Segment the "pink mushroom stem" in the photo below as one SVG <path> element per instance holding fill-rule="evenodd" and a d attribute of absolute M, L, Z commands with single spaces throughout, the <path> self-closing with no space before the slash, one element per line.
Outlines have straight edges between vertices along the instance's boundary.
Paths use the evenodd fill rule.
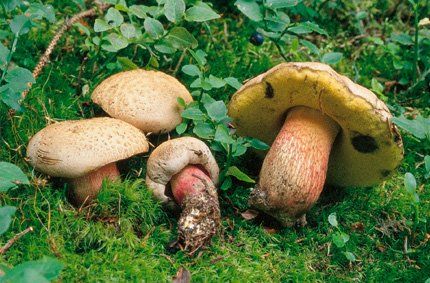
<path fill-rule="evenodd" d="M 170 181 L 171 186 L 173 195 L 178 204 L 182 203 L 186 196 L 193 194 L 197 195 L 198 194 L 206 193 L 207 191 L 206 187 L 209 185 L 214 186 L 212 181 L 209 176 L 198 167 L 194 165 L 188 165 L 180 172 L 172 177 Z"/>
<path fill-rule="evenodd" d="M 120 178 L 120 174 L 118 170 L 115 161 L 102 167 L 82 177 L 78 178 L 69 179 L 69 183 L 71 184 L 72 190 L 70 193 L 69 198 L 72 204 L 79 206 L 90 203 L 98 197 L 100 187 L 101 187 L 104 178 L 107 178 L 111 181 L 115 181 Z"/>
<path fill-rule="evenodd" d="M 318 199 L 322 191 L 325 182 L 331 148 L 340 128 L 336 122 L 316 109 L 302 106 L 292 108 L 288 113 L 286 120 L 281 130 L 272 145 L 262 165 L 257 190 L 265 193 L 264 204 L 255 197 L 250 197 L 250 203 L 271 214 L 286 226 L 290 226 L 297 223 L 302 225 L 306 223 L 304 216 L 312 207 Z"/>

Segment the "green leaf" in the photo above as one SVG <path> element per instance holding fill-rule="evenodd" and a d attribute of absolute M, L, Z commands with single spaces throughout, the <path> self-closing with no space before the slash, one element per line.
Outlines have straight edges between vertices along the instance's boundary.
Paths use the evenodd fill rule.
<path fill-rule="evenodd" d="M 211 104 L 216 102 L 216 100 L 211 97 L 211 96 L 206 93 L 203 93 L 201 98 L 201 102 L 205 107 Z"/>
<path fill-rule="evenodd" d="M 97 32 L 102 32 L 107 30 L 112 29 L 112 26 L 106 23 L 104 20 L 100 19 L 96 19 L 94 25 L 94 31 Z"/>
<path fill-rule="evenodd" d="M 354 254 L 350 252 L 346 252 L 348 251 L 344 252 L 343 253 L 348 260 L 352 262 L 355 262 L 356 258 Z"/>
<path fill-rule="evenodd" d="M 301 39 L 300 42 L 300 43 L 311 51 L 311 52 L 316 54 L 317 55 L 318 55 L 320 54 L 320 50 L 316 45 L 309 41 Z"/>
<path fill-rule="evenodd" d="M 209 82 L 212 86 L 214 88 L 220 88 L 225 86 L 226 85 L 226 81 L 220 78 L 216 77 L 211 74 L 209 76 Z"/>
<path fill-rule="evenodd" d="M 239 169 L 238 167 L 234 166 L 230 166 L 227 171 L 226 175 L 233 176 L 238 179 L 238 180 L 243 181 L 250 183 L 255 183 L 255 181 L 246 174 Z"/>
<path fill-rule="evenodd" d="M 215 133 L 215 129 L 210 125 L 208 123 L 200 122 L 198 124 L 197 122 L 195 126 L 193 129 L 193 133 L 195 134 L 199 137 L 205 139 L 210 139 L 214 138 Z"/>
<path fill-rule="evenodd" d="M 155 49 L 162 53 L 168 54 L 172 54 L 176 52 L 176 49 L 170 41 L 166 39 L 163 39 L 160 41 L 155 45 L 154 46 Z"/>
<path fill-rule="evenodd" d="M 235 142 L 232 146 L 232 155 L 233 157 L 237 157 L 242 155 L 246 153 L 247 149 L 247 147 L 241 144 L 237 144 Z"/>
<path fill-rule="evenodd" d="M 159 39 L 163 34 L 164 32 L 164 28 L 161 22 L 155 19 L 148 17 L 147 17 L 144 22 L 144 26 L 146 31 L 147 31 L 151 38 L 155 39 Z"/>
<path fill-rule="evenodd" d="M 195 52 L 189 48 L 187 49 L 193 57 L 197 62 L 199 66 L 203 67 L 207 62 L 206 57 L 207 55 L 203 50 L 199 49 Z"/>
<path fill-rule="evenodd" d="M 224 103 L 223 101 L 217 101 L 215 102 L 205 106 L 206 109 L 209 117 L 215 121 L 219 121 L 225 118 L 227 114 L 227 108 Z"/>
<path fill-rule="evenodd" d="M 337 218 L 336 217 L 336 213 L 334 212 L 335 213 L 331 213 L 328 218 L 329 223 L 333 226 L 336 227 L 338 226 Z"/>
<path fill-rule="evenodd" d="M 8 71 L 5 77 L 5 81 L 9 82 L 10 83 L 18 82 L 22 84 L 32 83 L 36 83 L 33 75 L 31 71 L 25 68 L 19 67 L 18 67 Z"/>
<path fill-rule="evenodd" d="M 404 185 L 406 190 L 408 194 L 412 195 L 416 193 L 416 189 L 417 185 L 416 180 L 413 174 L 409 172 L 406 172 L 404 176 Z"/>
<path fill-rule="evenodd" d="M 297 5 L 302 1 L 300 0 L 267 0 L 266 3 L 267 7 L 273 9 L 288 8 L 293 7 Z"/>
<path fill-rule="evenodd" d="M 29 32 L 32 26 L 31 19 L 31 17 L 29 17 L 24 14 L 16 16 L 10 21 L 10 25 L 9 23 L 12 33 L 13 33 L 17 36 L 19 36 L 25 34 Z"/>
<path fill-rule="evenodd" d="M 339 62 L 342 58 L 343 54 L 339 52 L 334 52 L 332 53 L 328 53 L 324 54 L 322 58 L 322 62 L 328 64 L 335 64 Z"/>
<path fill-rule="evenodd" d="M 22 3 L 22 0 L 6 0 L 8 1 L 4 1 L 3 5 L 5 6 L 6 12 L 11 12 L 13 10 Z"/>
<path fill-rule="evenodd" d="M 177 99 L 176 99 L 179 105 L 185 108 L 187 107 L 187 105 L 185 101 L 182 97 L 177 97 Z"/>
<path fill-rule="evenodd" d="M 400 33 L 396 34 L 397 33 L 392 33 L 391 35 L 391 39 L 394 41 L 398 42 L 403 45 L 408 45 L 413 44 L 413 40 L 412 37 L 404 33 Z"/>
<path fill-rule="evenodd" d="M 185 28 L 181 27 L 175 27 L 171 29 L 169 34 L 167 38 L 172 43 L 175 48 L 181 49 L 181 50 L 189 47 L 194 48 L 196 48 L 198 44 L 197 40 L 195 39 L 193 35 L 188 32 Z"/>
<path fill-rule="evenodd" d="M 398 117 L 394 117 L 390 118 L 397 126 L 409 132 L 413 135 L 419 139 L 423 139 L 427 137 L 429 137 L 430 131 L 430 117 L 426 118 L 423 118 L 419 113 L 417 117 L 415 120 L 410 120 L 406 118 L 406 117 L 402 115 Z"/>
<path fill-rule="evenodd" d="M 135 37 L 136 33 L 136 31 L 135 26 L 129 23 L 122 23 L 120 27 L 121 34 L 125 37 L 129 39 Z"/>
<path fill-rule="evenodd" d="M 1 235 L 7 231 L 12 221 L 12 217 L 14 214 L 16 210 L 16 207 L 10 206 L 3 206 L 5 207 L 0 207 L 0 235 Z"/>
<path fill-rule="evenodd" d="M 184 110 L 181 114 L 181 117 L 188 119 L 199 120 L 203 120 L 207 117 L 205 115 L 200 109 L 192 107 L 193 108 L 188 108 Z"/>
<path fill-rule="evenodd" d="M 202 22 L 210 20 L 219 18 L 220 16 L 208 6 L 206 4 L 206 7 L 202 6 L 195 6 L 190 8 L 186 10 L 185 14 L 185 18 L 187 21 L 194 22 Z"/>
<path fill-rule="evenodd" d="M 142 5 L 133 5 L 128 8 L 128 9 L 130 13 L 131 13 L 140 19 L 145 19 L 147 17 L 146 10 L 146 6 Z"/>
<path fill-rule="evenodd" d="M 124 22 L 124 18 L 118 10 L 112 7 L 108 9 L 106 14 L 104 18 L 107 23 L 111 26 L 114 27 L 118 27 Z"/>
<path fill-rule="evenodd" d="M 225 78 L 224 81 L 226 81 L 228 85 L 229 85 L 236 89 L 237 90 L 241 87 L 242 87 L 243 84 L 239 82 L 237 78 L 231 77 L 227 77 L 229 78 Z"/>
<path fill-rule="evenodd" d="M 238 0 L 234 3 L 240 11 L 246 16 L 253 21 L 258 22 L 259 22 L 263 20 L 263 16 L 261 12 L 260 8 L 258 4 L 255 0 Z"/>
<path fill-rule="evenodd" d="M 191 65 L 192 64 L 188 65 L 184 65 L 181 70 L 186 74 L 193 77 L 195 76 L 199 76 L 200 77 L 202 75 L 201 70 L 195 65 Z"/>
<path fill-rule="evenodd" d="M 428 155 L 427 154 L 424 158 L 425 166 L 426 171 L 425 178 L 429 178 L 430 176 L 430 156 Z"/>
<path fill-rule="evenodd" d="M 41 260 L 22 263 L 14 267 L 7 272 L 2 279 L 6 282 L 15 282 L 30 283 L 49 282 L 56 279 L 59 275 L 64 266 L 64 263 L 56 259 L 45 256 Z"/>
<path fill-rule="evenodd" d="M 186 131 L 187 127 L 187 123 L 183 122 L 179 124 L 176 127 L 176 131 L 178 135 L 180 135 L 184 133 Z"/>
<path fill-rule="evenodd" d="M 166 2 L 164 6 L 166 19 L 167 18 L 170 22 L 174 23 L 180 20 L 184 15 L 186 6 L 183 0 L 166 0 Z"/>
<path fill-rule="evenodd" d="M 49 22 L 54 23 L 55 21 L 55 14 L 53 6 L 48 4 L 47 5 L 43 5 L 38 3 L 32 3 L 25 13 L 27 15 L 31 14 L 36 19 L 40 19 L 44 18 L 48 20 Z"/>
<path fill-rule="evenodd" d="M 224 191 L 227 190 L 232 187 L 232 180 L 230 176 L 226 176 L 223 182 L 220 187 L 220 189 Z"/>
<path fill-rule="evenodd" d="M 7 61 L 8 58 L 10 53 L 9 49 L 2 44 L 0 44 L 0 69 L 3 70 L 5 68 Z"/>
<path fill-rule="evenodd" d="M 127 47 L 128 45 L 129 44 L 127 39 L 123 36 L 115 33 L 110 33 L 106 38 L 116 50 L 119 50 Z"/>
<path fill-rule="evenodd" d="M 233 144 L 234 142 L 233 138 L 229 135 L 229 131 L 228 130 L 224 125 L 220 124 L 216 127 L 215 137 L 214 140 L 225 144 Z"/>
<path fill-rule="evenodd" d="M 28 185 L 29 181 L 26 176 L 21 170 L 20 168 L 13 164 L 6 162 L 0 162 L 0 192 L 3 192 L 9 190 L 7 189 L 13 188 L 17 186 L 17 184 L 23 184 Z"/>
<path fill-rule="evenodd" d="M 21 107 L 20 103 L 17 102 L 23 99 L 22 92 L 16 91 L 11 88 L 11 84 L 7 84 L 0 87 L 0 100 L 11 108 L 17 111 L 18 112 L 25 112 L 25 109 Z"/>
<path fill-rule="evenodd" d="M 301 23 L 301 25 L 310 29 L 313 31 L 323 35 L 328 36 L 328 34 L 325 30 L 321 28 L 316 24 L 312 22 L 306 21 L 308 22 Z"/>
<path fill-rule="evenodd" d="M 345 242 L 343 237 L 341 233 L 340 232 L 336 232 L 332 234 L 332 239 L 334 244 L 339 248 L 341 248 L 345 246 Z"/>
<path fill-rule="evenodd" d="M 253 138 L 248 141 L 250 146 L 256 149 L 261 150 L 267 150 L 271 147 L 270 146 L 263 142 L 257 139 Z"/>
<path fill-rule="evenodd" d="M 139 69 L 139 67 L 129 59 L 125 57 L 117 57 L 117 59 L 119 63 L 124 71 L 136 69 Z"/>

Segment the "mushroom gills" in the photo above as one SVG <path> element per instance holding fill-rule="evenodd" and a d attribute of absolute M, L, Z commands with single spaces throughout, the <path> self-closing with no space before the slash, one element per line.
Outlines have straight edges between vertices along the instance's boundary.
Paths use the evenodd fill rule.
<path fill-rule="evenodd" d="M 318 199 L 322 191 L 325 182 L 330 152 L 335 139 L 340 130 L 340 126 L 332 119 L 318 110 L 313 108 L 302 106 L 296 106 L 288 111 L 285 123 L 277 136 L 265 158 L 261 169 L 257 186 L 252 190 L 249 200 L 249 205 L 262 211 L 274 217 L 284 226 L 289 227 L 295 225 L 306 225 L 305 215 L 312 207 Z"/>

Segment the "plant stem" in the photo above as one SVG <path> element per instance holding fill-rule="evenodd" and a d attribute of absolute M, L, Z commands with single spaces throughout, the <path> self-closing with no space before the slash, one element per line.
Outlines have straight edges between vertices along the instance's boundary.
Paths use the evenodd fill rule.
<path fill-rule="evenodd" d="M 419 31 L 418 20 L 418 16 L 419 0 L 417 0 L 417 2 L 414 8 L 414 19 L 415 29 L 414 48 L 414 62 L 413 67 L 414 65 L 413 79 L 413 83 L 415 83 L 417 79 L 418 75 L 418 70 L 419 66 L 418 65 L 419 45 L 418 39 Z"/>
<path fill-rule="evenodd" d="M 7 59 L 6 65 L 2 74 L 0 81 L 0 85 L 2 84 L 4 79 L 5 75 L 6 74 L 9 67 L 10 63 L 12 59 L 12 56 L 15 50 L 16 50 L 16 46 L 19 37 L 16 35 L 14 35 L 14 38 L 10 52 Z"/>
<path fill-rule="evenodd" d="M 232 155 L 231 144 L 228 144 L 227 147 L 227 158 L 226 163 L 224 167 L 224 170 L 220 172 L 219 180 L 219 184 L 222 184 L 226 176 L 226 174 L 231 164 L 232 159 Z"/>

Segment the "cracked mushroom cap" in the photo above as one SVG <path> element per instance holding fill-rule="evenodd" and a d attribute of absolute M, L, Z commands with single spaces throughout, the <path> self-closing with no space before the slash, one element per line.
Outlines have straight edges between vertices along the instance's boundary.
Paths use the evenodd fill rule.
<path fill-rule="evenodd" d="M 167 186 L 172 177 L 178 173 L 189 164 L 201 166 L 216 186 L 218 182 L 219 174 L 219 168 L 210 150 L 204 142 L 192 137 L 182 137 L 167 141 L 156 147 L 150 156 L 147 162 L 146 184 L 149 189 L 153 190 L 155 197 L 163 202 L 163 204 L 173 210 L 178 207 L 171 192 Z M 216 190 L 212 194 L 217 195 Z"/>
<path fill-rule="evenodd" d="M 138 69 L 118 73 L 109 77 L 96 87 L 91 96 L 92 100 L 111 116 L 129 123 L 146 132 L 151 132 L 155 134 L 165 133 L 169 132 L 182 122 L 181 114 L 184 109 L 177 103 L 177 98 L 181 96 L 187 104 L 193 100 L 188 90 L 175 78 L 162 72 L 150 71 Z"/>
<path fill-rule="evenodd" d="M 371 91 L 353 82 L 348 78 L 337 73 L 327 64 L 309 63 L 282 63 L 249 81 L 233 95 L 228 107 L 228 113 L 234 119 L 232 123 L 236 127 L 238 135 L 257 138 L 271 145 L 284 123 L 288 109 L 297 106 L 305 106 L 318 109 L 338 123 L 341 129 L 333 145 L 329 160 L 329 165 L 326 182 L 328 184 L 345 187 L 352 186 L 364 186 L 373 185 L 391 177 L 400 166 L 403 158 L 403 144 L 399 131 L 390 119 L 391 115 L 385 104 Z"/>
<path fill-rule="evenodd" d="M 98 169 L 108 164 L 134 156 L 148 151 L 149 145 L 144 134 L 137 128 L 123 121 L 106 117 L 81 120 L 65 121 L 50 125 L 35 134 L 29 142 L 27 149 L 27 157 L 31 165 L 37 170 L 51 176 L 56 177 L 76 178 L 81 177 Z"/>

